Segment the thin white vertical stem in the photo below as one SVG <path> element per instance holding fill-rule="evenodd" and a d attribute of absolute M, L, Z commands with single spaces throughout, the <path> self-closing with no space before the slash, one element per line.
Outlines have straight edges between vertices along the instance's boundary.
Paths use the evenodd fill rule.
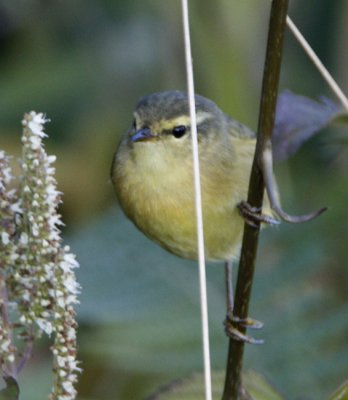
<path fill-rule="evenodd" d="M 329 72 L 320 60 L 309 44 L 303 36 L 299 30 L 290 18 L 291 17 L 287 16 L 287 25 L 304 50 L 312 61 L 321 74 L 340 101 L 344 107 L 344 108 L 348 110 L 348 99 L 338 85 Z"/>
<path fill-rule="evenodd" d="M 212 400 L 211 374 L 210 351 L 209 340 L 208 308 L 207 301 L 206 275 L 205 264 L 204 244 L 203 223 L 202 203 L 201 190 L 198 145 L 196 119 L 194 87 L 192 59 L 189 25 L 188 8 L 187 0 L 182 0 L 182 9 L 184 33 L 187 82 L 191 125 L 192 147 L 194 174 L 195 200 L 198 250 L 199 275 L 200 287 L 201 310 L 203 345 L 204 365 L 205 397 L 206 400 Z"/>

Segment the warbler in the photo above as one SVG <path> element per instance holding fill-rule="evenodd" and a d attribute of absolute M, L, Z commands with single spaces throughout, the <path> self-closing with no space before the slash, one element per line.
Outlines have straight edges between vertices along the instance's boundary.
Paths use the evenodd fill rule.
<path fill-rule="evenodd" d="M 119 203 L 127 217 L 148 237 L 173 254 L 188 259 L 197 259 L 197 242 L 192 149 L 191 142 L 191 127 L 187 94 L 180 91 L 165 91 L 151 94 L 141 98 L 135 107 L 133 124 L 123 136 L 116 150 L 112 163 L 111 178 Z M 256 142 L 256 136 L 253 131 L 228 116 L 212 101 L 199 95 L 195 96 L 203 216 L 205 255 L 207 259 L 212 261 L 236 259 L 239 255 L 244 221 L 237 208 L 238 204 L 247 198 L 247 191 Z M 269 203 L 266 196 L 264 208 L 265 212 L 271 214 Z"/>

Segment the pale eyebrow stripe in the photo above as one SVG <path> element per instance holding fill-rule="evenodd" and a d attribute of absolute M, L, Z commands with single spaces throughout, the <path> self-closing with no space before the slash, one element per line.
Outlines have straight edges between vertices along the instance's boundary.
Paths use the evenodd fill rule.
<path fill-rule="evenodd" d="M 183 115 L 176 117 L 169 120 L 162 120 L 161 122 L 161 126 L 165 129 L 169 129 L 174 127 L 175 126 L 181 126 L 179 125 L 189 126 L 191 122 L 190 117 L 189 115 Z M 208 112 L 202 111 L 196 113 L 196 122 L 198 126 L 200 124 L 212 117 L 212 114 Z"/>

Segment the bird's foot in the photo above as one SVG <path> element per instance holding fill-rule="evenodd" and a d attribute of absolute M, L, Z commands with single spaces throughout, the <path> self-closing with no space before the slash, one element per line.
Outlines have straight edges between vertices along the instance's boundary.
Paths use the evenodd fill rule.
<path fill-rule="evenodd" d="M 245 201 L 241 201 L 237 206 L 238 209 L 240 214 L 244 219 L 247 224 L 253 227 L 257 227 L 261 223 L 265 223 L 271 225 L 276 225 L 280 224 L 280 221 L 276 219 L 271 216 L 263 214 L 261 214 L 261 208 L 254 207 L 249 204 L 249 203 Z"/>
<path fill-rule="evenodd" d="M 262 323 L 264 322 L 260 321 L 251 318 L 247 318 L 243 319 L 236 316 L 232 316 L 231 318 L 232 322 L 233 322 L 243 327 L 253 329 L 262 329 L 264 324 Z"/>
<path fill-rule="evenodd" d="M 259 321 L 249 318 L 242 319 L 233 315 L 228 313 L 224 322 L 225 330 L 227 336 L 235 340 L 240 341 L 251 344 L 263 344 L 265 340 L 261 339 L 256 339 L 240 331 L 238 327 L 244 328 L 257 329 L 261 329 L 263 326 L 263 322 Z"/>

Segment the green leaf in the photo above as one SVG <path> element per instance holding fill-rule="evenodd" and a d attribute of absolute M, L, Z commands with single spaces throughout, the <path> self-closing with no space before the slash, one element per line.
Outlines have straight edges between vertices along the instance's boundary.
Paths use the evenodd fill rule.
<path fill-rule="evenodd" d="M 254 400 L 282 400 L 283 398 L 269 383 L 264 376 L 253 370 L 250 370 L 243 374 L 243 379 L 245 387 Z"/>
<path fill-rule="evenodd" d="M 336 115 L 332 122 L 335 123 L 339 124 L 348 125 L 348 112 L 344 110 L 341 111 L 341 112 Z"/>
<path fill-rule="evenodd" d="M 6 383 L 6 388 L 2 389 L 0 392 L 0 400 L 18 400 L 20 391 L 19 388 L 17 381 L 12 377 L 4 377 L 4 379 Z"/>
<path fill-rule="evenodd" d="M 177 400 L 181 399 L 190 400 L 201 400 L 204 396 L 204 382 L 202 374 L 196 374 L 191 377 L 186 379 L 175 381 L 159 390 L 158 392 L 148 398 L 148 400 Z M 248 393 L 252 396 L 253 400 L 283 400 L 283 397 L 279 395 L 276 391 L 266 380 L 262 375 L 254 371 L 247 371 L 243 376 L 243 382 Z M 220 400 L 222 395 L 224 380 L 224 372 L 221 371 L 217 372 L 215 370 L 212 374 L 212 380 L 213 400 Z"/>
<path fill-rule="evenodd" d="M 348 400 L 348 380 L 344 382 L 331 396 L 329 400 Z"/>

